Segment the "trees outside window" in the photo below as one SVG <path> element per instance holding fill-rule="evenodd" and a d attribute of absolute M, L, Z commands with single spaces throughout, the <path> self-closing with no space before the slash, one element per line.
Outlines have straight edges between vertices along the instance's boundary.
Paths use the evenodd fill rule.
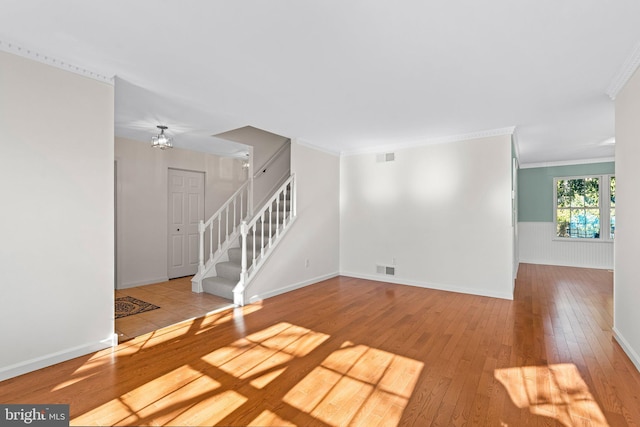
<path fill-rule="evenodd" d="M 555 213 L 556 233 L 557 237 L 562 238 L 593 239 L 612 239 L 615 231 L 615 177 L 610 175 L 591 176 L 554 179 L 554 190 L 556 205 Z"/>

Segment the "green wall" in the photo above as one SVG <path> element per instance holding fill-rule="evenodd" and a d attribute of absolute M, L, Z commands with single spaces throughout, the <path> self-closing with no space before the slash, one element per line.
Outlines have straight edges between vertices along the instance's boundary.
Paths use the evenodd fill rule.
<path fill-rule="evenodd" d="M 562 177 L 605 174 L 615 174 L 615 166 L 614 162 L 601 163 L 533 168 L 519 169 L 518 174 L 518 221 L 525 222 L 553 222 L 553 211 L 554 207 L 553 194 L 553 181 L 554 177 Z"/>

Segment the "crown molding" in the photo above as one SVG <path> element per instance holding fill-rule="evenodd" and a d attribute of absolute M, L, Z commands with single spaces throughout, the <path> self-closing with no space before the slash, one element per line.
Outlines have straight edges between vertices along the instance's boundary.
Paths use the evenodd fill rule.
<path fill-rule="evenodd" d="M 530 163 L 520 164 L 520 169 L 537 168 L 546 167 L 567 166 L 588 164 L 601 163 L 615 162 L 615 157 L 607 157 L 605 158 L 598 158 L 577 160 L 557 161 L 548 162 Z"/>
<path fill-rule="evenodd" d="M 635 48 L 627 58 L 622 67 L 614 77 L 608 87 L 606 93 L 613 101 L 640 65 L 640 43 L 638 43 Z"/>
<path fill-rule="evenodd" d="M 339 154 L 345 156 L 393 151 L 430 145 L 449 143 L 468 140 L 499 136 L 512 135 L 515 130 L 515 126 L 500 128 L 478 131 L 465 134 L 452 135 L 443 137 L 396 144 L 375 146 L 357 150 L 343 151 Z"/>
<path fill-rule="evenodd" d="M 2 51 L 13 54 L 58 68 L 67 71 L 102 82 L 114 85 L 114 76 L 109 77 L 97 72 L 75 65 L 41 53 L 5 40 L 0 40 L 0 51 Z"/>

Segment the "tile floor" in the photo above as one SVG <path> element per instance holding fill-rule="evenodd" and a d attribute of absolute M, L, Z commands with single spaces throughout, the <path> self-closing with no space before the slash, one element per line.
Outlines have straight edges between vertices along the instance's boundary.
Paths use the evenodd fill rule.
<path fill-rule="evenodd" d="M 119 342 L 123 342 L 143 334 L 189 319 L 202 316 L 213 311 L 217 311 L 232 306 L 232 302 L 223 298 L 204 293 L 200 294 L 191 292 L 191 276 L 163 282 L 115 291 L 115 297 L 130 296 L 161 307 L 158 309 L 121 318 L 115 320 L 115 330 L 119 337 Z"/>

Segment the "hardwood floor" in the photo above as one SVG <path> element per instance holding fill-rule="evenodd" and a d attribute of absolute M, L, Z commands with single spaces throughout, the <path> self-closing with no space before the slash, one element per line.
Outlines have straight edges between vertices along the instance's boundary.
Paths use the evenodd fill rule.
<path fill-rule="evenodd" d="M 155 310 L 121 318 L 115 320 L 115 328 L 120 343 L 133 338 L 191 318 L 203 316 L 210 312 L 230 307 L 231 302 L 223 298 L 204 293 L 196 294 L 191 291 L 191 276 L 154 284 L 147 285 L 115 291 L 115 298 L 129 296 L 161 307 Z"/>
<path fill-rule="evenodd" d="M 612 337 L 612 274 L 608 271 L 524 264 L 520 268 L 514 301 L 466 295 L 343 277 L 332 279 L 239 309 L 231 309 L 143 335 L 116 347 L 0 383 L 0 403 L 70 403 L 72 425 L 267 425 L 336 426 L 340 425 L 493 426 L 640 426 L 640 374 Z"/>

